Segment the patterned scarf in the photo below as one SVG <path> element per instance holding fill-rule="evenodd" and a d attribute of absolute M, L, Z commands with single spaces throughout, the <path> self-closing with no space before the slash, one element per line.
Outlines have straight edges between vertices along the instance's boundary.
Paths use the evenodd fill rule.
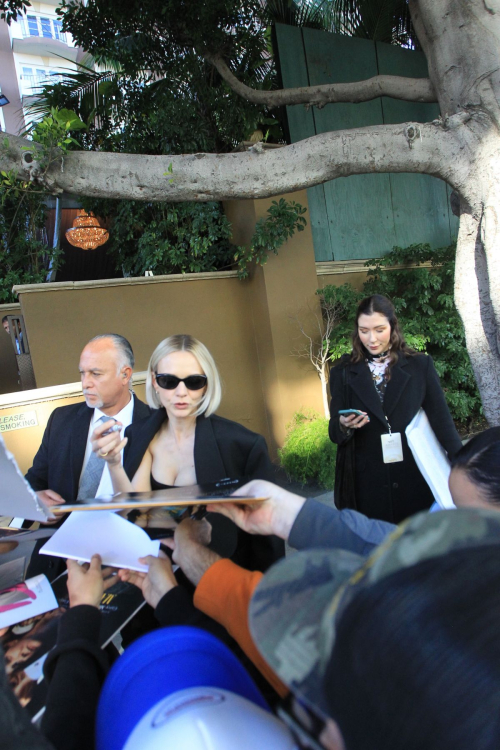
<path fill-rule="evenodd" d="M 373 383 L 382 403 L 383 403 L 387 381 L 387 377 L 389 361 L 388 351 L 377 357 L 370 357 L 365 360 L 371 372 Z"/>

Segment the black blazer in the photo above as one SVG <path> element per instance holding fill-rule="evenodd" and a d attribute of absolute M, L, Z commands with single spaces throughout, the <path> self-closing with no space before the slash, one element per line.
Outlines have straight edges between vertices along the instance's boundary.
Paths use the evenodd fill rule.
<path fill-rule="evenodd" d="M 356 501 L 358 510 L 370 517 L 397 523 L 412 514 L 431 506 L 433 499 L 432 494 L 416 465 L 406 440 L 405 429 L 421 407 L 425 410 L 431 425 L 439 441 L 451 457 L 461 448 L 461 442 L 451 416 L 431 357 L 426 355 L 400 356 L 397 363 L 393 366 L 390 380 L 387 385 L 383 405 L 375 388 L 369 368 L 364 361 L 350 365 L 347 357 L 331 371 L 330 380 L 331 399 L 329 433 L 332 441 L 340 445 L 348 439 L 355 439 L 356 483 Z M 384 410 L 393 431 L 401 434 L 404 461 L 387 465 L 382 462 L 381 435 L 389 432 Z M 340 428 L 338 410 L 351 407 L 367 412 L 371 421 L 349 438 Z M 349 392 L 349 403 L 345 403 L 342 372 L 347 365 Z"/>
<path fill-rule="evenodd" d="M 75 503 L 78 493 L 78 488 L 86 447 L 90 422 L 93 411 L 84 402 L 56 408 L 49 418 L 40 447 L 34 459 L 32 467 L 28 471 L 25 477 L 35 491 L 51 489 L 57 492 L 69 503 Z M 150 414 L 151 409 L 134 395 L 133 421 L 141 420 Z M 124 455 L 125 459 L 128 446 L 126 446 Z"/>
<path fill-rule="evenodd" d="M 196 476 L 198 484 L 213 483 L 225 478 L 248 480 L 255 479 L 275 480 L 275 468 L 270 459 L 264 438 L 235 422 L 213 414 L 209 417 L 200 416 L 197 420 L 195 434 L 194 455 Z M 284 541 L 274 536 L 267 537 L 251 535 L 241 531 L 230 521 L 219 514 L 208 514 L 208 519 L 212 525 L 212 547 L 220 554 L 251 570 L 265 570 L 285 553 Z M 131 480 L 134 476 L 150 443 L 167 417 L 164 409 L 153 410 L 147 419 L 129 426 L 125 433 L 129 440 L 127 453 L 124 457 L 124 469 Z"/>
<path fill-rule="evenodd" d="M 197 420 L 195 433 L 194 456 L 197 480 L 199 484 L 216 482 L 226 477 L 245 479 L 265 479 L 273 482 L 275 475 L 275 470 L 269 456 L 265 440 L 262 436 L 233 421 L 213 415 L 209 417 L 200 416 Z M 134 476 L 149 445 L 167 417 L 165 409 L 154 410 L 147 419 L 130 425 L 124 434 L 128 437 L 127 451 L 124 457 L 124 469 L 131 480 Z"/>

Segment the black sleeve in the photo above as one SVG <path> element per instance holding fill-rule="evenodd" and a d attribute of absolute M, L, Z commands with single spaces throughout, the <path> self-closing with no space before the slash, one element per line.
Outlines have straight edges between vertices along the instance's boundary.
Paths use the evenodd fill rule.
<path fill-rule="evenodd" d="M 346 364 L 339 364 L 331 370 L 330 377 L 330 392 L 331 396 L 330 407 L 329 436 L 332 442 L 340 445 L 348 440 L 352 435 L 354 431 L 345 432 L 341 430 L 338 411 L 347 408 L 349 405 L 345 403 L 343 376 L 344 370 L 348 378 L 348 373 L 346 370 Z"/>
<path fill-rule="evenodd" d="M 273 535 L 269 536 L 252 535 L 238 529 L 238 542 L 236 552 L 232 557 L 232 561 L 247 569 L 265 572 L 273 563 L 285 556 L 285 545 L 283 540 Z M 271 461 L 265 440 L 262 436 L 258 435 L 248 456 L 244 474 L 249 479 L 262 479 L 276 483 L 276 469 Z"/>
<path fill-rule="evenodd" d="M 203 613 L 194 606 L 192 593 L 181 584 L 163 596 L 155 610 L 155 616 L 162 627 L 181 625 L 190 625 L 210 632 L 226 645 L 236 656 L 243 665 L 254 681 L 266 700 L 272 705 L 276 702 L 277 696 L 274 690 L 224 627 L 214 620 Z"/>
<path fill-rule="evenodd" d="M 452 418 L 442 390 L 440 382 L 431 357 L 426 355 L 427 366 L 426 373 L 426 388 L 425 397 L 422 406 L 439 441 L 450 457 L 454 456 L 462 446 L 461 441 Z"/>
<path fill-rule="evenodd" d="M 82 605 L 69 609 L 63 616 L 59 624 L 58 638 L 56 646 L 49 654 L 44 665 L 44 675 L 49 683 L 47 703 L 41 726 L 42 733 L 49 739 L 57 750 L 92 750 L 94 743 L 95 716 L 100 692 L 108 667 L 106 655 L 99 646 L 99 635 L 101 620 L 101 613 L 97 608 L 86 605 Z"/>
<path fill-rule="evenodd" d="M 261 479 L 269 481 L 275 481 L 275 476 L 276 470 L 270 458 L 266 442 L 263 436 L 257 435 L 253 445 L 248 455 L 245 467 L 244 475 L 249 481 L 255 479 Z"/>
<path fill-rule="evenodd" d="M 232 646 L 233 640 L 229 635 L 225 628 L 214 620 L 206 615 L 196 608 L 193 602 L 193 594 L 183 586 L 180 585 L 175 587 L 165 594 L 159 602 L 155 610 L 155 616 L 161 626 L 166 627 L 182 625 L 186 625 L 196 627 L 210 632 L 221 640 L 227 644 Z"/>
<path fill-rule="evenodd" d="M 52 426 L 55 411 L 53 411 L 49 418 L 43 437 L 42 442 L 34 458 L 32 467 L 26 473 L 25 478 L 31 486 L 33 490 L 37 491 L 49 489 L 48 484 L 49 449 L 50 433 Z"/>

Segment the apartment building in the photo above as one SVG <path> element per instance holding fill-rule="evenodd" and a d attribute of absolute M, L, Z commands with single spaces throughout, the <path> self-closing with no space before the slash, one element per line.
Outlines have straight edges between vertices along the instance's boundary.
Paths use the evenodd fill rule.
<path fill-rule="evenodd" d="M 8 104 L 0 107 L 0 126 L 2 130 L 14 134 L 21 133 L 30 122 L 26 114 L 26 106 L 35 96 L 40 87 L 52 77 L 70 70 L 75 70 L 84 53 L 74 42 L 71 35 L 62 32 L 61 22 L 55 12 L 60 0 L 45 0 L 45 2 L 32 2 L 25 14 L 19 14 L 16 21 L 9 26 L 4 20 L 0 20 L 0 84 L 1 94 L 9 100 Z"/>

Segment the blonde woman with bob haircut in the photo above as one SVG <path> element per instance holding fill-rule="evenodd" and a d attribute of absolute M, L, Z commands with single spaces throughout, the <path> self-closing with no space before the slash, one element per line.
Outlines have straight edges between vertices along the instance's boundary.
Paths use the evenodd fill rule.
<path fill-rule="evenodd" d="M 155 386 L 155 374 L 162 359 L 174 352 L 181 351 L 190 352 L 198 362 L 207 378 L 206 388 L 203 396 L 196 411 L 195 416 L 203 415 L 207 417 L 214 413 L 220 405 L 222 390 L 220 376 L 215 361 L 205 345 L 191 336 L 175 335 L 163 340 L 156 348 L 150 358 L 146 380 L 146 390 L 147 402 L 152 409 L 162 408 L 162 404 Z"/>
<path fill-rule="evenodd" d="M 108 421 L 94 431 L 93 450 L 108 463 L 110 474 L 115 492 L 146 491 L 165 489 L 174 487 L 216 483 L 223 479 L 274 479 L 274 471 L 264 438 L 235 422 L 215 415 L 221 400 L 221 381 L 214 359 L 206 347 L 192 336 L 179 334 L 166 338 L 156 348 L 149 362 L 146 386 L 147 400 L 152 410 L 151 416 L 130 426 L 121 441 L 119 432 L 105 433 L 115 425 Z M 239 563 L 255 569 L 264 569 L 284 554 L 283 544 L 271 539 L 256 545 L 255 537 L 250 543 L 246 540 L 247 552 L 253 551 L 249 559 L 236 558 Z M 119 454 L 127 445 L 123 467 Z M 236 526 L 233 533 L 236 547 Z M 214 522 L 220 524 L 220 516 Z"/>

